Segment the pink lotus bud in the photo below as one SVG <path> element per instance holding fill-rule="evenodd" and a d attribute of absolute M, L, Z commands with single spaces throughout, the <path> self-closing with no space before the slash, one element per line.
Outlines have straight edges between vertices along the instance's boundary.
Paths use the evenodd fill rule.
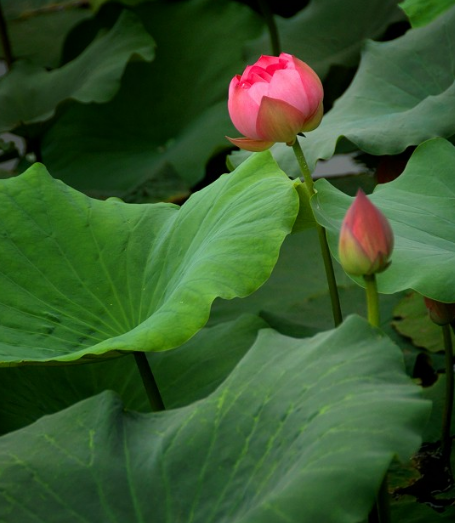
<path fill-rule="evenodd" d="M 455 320 L 455 303 L 445 303 L 430 299 L 431 298 L 424 297 L 425 304 L 428 310 L 429 316 L 432 321 L 438 325 L 442 326 L 451 323 Z"/>
<path fill-rule="evenodd" d="M 228 138 L 234 145 L 253 152 L 265 150 L 276 142 L 293 143 L 298 133 L 313 130 L 319 125 L 323 114 L 323 88 L 320 80 L 314 71 L 305 63 L 289 54 L 281 53 L 279 57 L 269 56 L 261 56 L 254 65 L 247 66 L 242 75 L 236 75 L 231 81 L 229 88 L 228 110 L 233 124 L 246 138 Z"/>
<path fill-rule="evenodd" d="M 354 201 L 348 210 L 342 223 L 339 242 L 339 254 L 341 265 L 347 273 L 359 276 L 375 274 L 384 270 L 390 265 L 389 259 L 393 249 L 394 239 L 391 227 L 387 219 L 377 207 L 373 205 L 363 191 L 359 190 Z"/>

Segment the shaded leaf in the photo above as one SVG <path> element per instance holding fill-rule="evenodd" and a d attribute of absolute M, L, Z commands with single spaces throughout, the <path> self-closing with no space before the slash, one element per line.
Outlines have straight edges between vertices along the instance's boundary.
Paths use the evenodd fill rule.
<path fill-rule="evenodd" d="M 99 10 L 101 6 L 113 0 L 88 0 L 91 7 L 94 11 L 95 11 Z M 133 6 L 141 3 L 147 0 L 116 0 L 117 3 L 120 3 L 126 5 Z"/>
<path fill-rule="evenodd" d="M 133 355 L 84 365 L 44 366 L 35 366 L 0 368 L 0 430 L 2 434 L 21 428 L 37 420 L 44 415 L 55 413 L 80 401 L 108 389 L 119 393 L 126 408 L 130 410 L 149 411 L 150 407 Z M 148 359 L 159 387 L 162 398 L 167 408 L 187 405 L 208 395 L 225 379 L 254 342 L 258 330 L 268 326 L 263 320 L 251 315 L 245 315 L 235 321 L 200 330 L 195 336 L 177 349 L 160 353 L 148 353 Z"/>
<path fill-rule="evenodd" d="M 49 68 L 56 68 L 60 63 L 62 47 L 67 35 L 74 26 L 91 16 L 91 12 L 83 7 L 82 2 L 75 2 L 71 0 L 2 0 L 9 38 L 11 42 L 14 59 L 25 59 L 38 65 Z M 3 57 L 3 49 L 0 45 L 0 57 Z"/>
<path fill-rule="evenodd" d="M 257 336 L 259 330 L 268 327 L 267 323 L 262 319 L 252 315 L 242 315 L 236 320 L 200 330 L 196 335 L 182 346 L 170 351 L 148 354 L 148 359 L 160 389 L 166 408 L 175 408 L 188 405 L 209 395 L 226 379 L 253 344 Z"/>
<path fill-rule="evenodd" d="M 125 199 L 140 186 L 150 185 L 164 177 L 171 171 L 189 186 L 193 186 L 205 176 L 205 164 L 213 154 L 230 145 L 225 136 L 234 132 L 227 110 L 227 90 L 230 79 L 244 66 L 243 49 L 245 40 L 256 35 L 263 24 L 249 8 L 227 0 L 194 0 L 190 2 L 168 2 L 159 0 L 141 4 L 134 9 L 157 44 L 157 55 L 152 64 L 131 64 L 122 80 L 122 86 L 117 96 L 109 103 L 94 107 L 75 104 L 67 109 L 44 137 L 42 147 L 43 161 L 68 184 L 84 192 L 105 197 L 114 195 Z M 81 24 L 78 34 L 83 36 L 87 28 Z M 108 15 L 101 10 L 99 24 Z"/>
<path fill-rule="evenodd" d="M 423 434 L 424 441 L 431 442 L 436 442 L 441 440 L 442 428 L 442 422 L 445 404 L 446 390 L 446 378 L 445 374 L 439 374 L 437 381 L 430 386 L 423 388 L 422 394 L 424 398 L 430 400 L 432 403 L 432 409 L 430 418 Z M 455 404 L 453 407 L 451 423 L 451 434 L 455 433 Z"/>
<path fill-rule="evenodd" d="M 34 14 L 49 10 L 51 11 L 56 10 L 62 10 L 70 8 L 74 4 L 74 0 L 2 0 L 2 8 L 6 17 L 13 18 L 21 16 L 28 17 L 33 16 Z"/>
<path fill-rule="evenodd" d="M 277 26 L 282 48 L 285 52 L 293 54 L 310 65 L 322 79 L 326 76 L 332 65 L 356 66 L 359 60 L 361 48 L 367 38 L 375 39 L 381 36 L 390 24 L 404 17 L 397 6 L 397 0 L 345 0 L 341 2 L 337 0 L 313 0 L 308 6 L 292 17 L 287 19 L 277 17 Z M 270 43 L 270 36 L 265 32 L 260 38 L 247 46 L 250 60 L 254 62 L 262 54 L 271 54 Z"/>
<path fill-rule="evenodd" d="M 144 29 L 139 19 L 132 13 L 125 11 L 111 31 L 95 40 L 79 57 L 57 70 L 49 71 L 42 67 L 25 61 L 15 62 L 9 74 L 0 80 L 0 102 L 2 109 L 0 116 L 0 131 L 12 130 L 22 124 L 34 123 L 46 120 L 52 117 L 58 105 L 64 101 L 71 99 L 87 104 L 91 102 L 101 103 L 110 100 L 119 89 L 121 77 L 128 62 L 134 54 L 149 62 L 154 57 L 154 41 Z"/>
<path fill-rule="evenodd" d="M 404 336 L 410 338 L 415 345 L 426 349 L 431 352 L 438 352 L 444 350 L 442 330 L 441 327 L 432 322 L 430 318 L 422 296 L 416 293 L 413 293 L 406 296 L 397 306 L 394 311 L 396 319 L 393 323 L 394 327 Z M 455 343 L 455 336 L 452 341 Z"/>
<path fill-rule="evenodd" d="M 2 288 L 0 338 L 0 358 L 3 363 L 73 361 L 85 356 L 116 351 L 160 351 L 179 346 L 206 324 L 214 297 L 230 298 L 249 295 L 268 278 L 276 262 L 282 241 L 292 228 L 298 211 L 298 197 L 292 182 L 278 168 L 267 151 L 193 196 L 181 208 L 168 204 L 131 205 L 113 199 L 106 201 L 93 200 L 51 178 L 42 165 L 36 164 L 20 177 L 1 181 L 0 201 L 2 232 L 0 236 L 0 280 Z"/>
<path fill-rule="evenodd" d="M 102 521 L 114 516 L 122 521 L 263 523 L 313 521 L 329 523 L 356 522 L 366 517 L 383 476 L 394 454 L 406 460 L 419 444 L 420 435 L 430 404 L 420 399 L 418 389 L 403 372 L 401 355 L 394 344 L 358 317 L 351 317 L 338 329 L 304 340 L 286 338 L 270 330 L 261 331 L 259 339 L 229 377 L 212 395 L 187 407 L 150 415 L 127 413 L 118 399 L 109 393 L 103 394 L 0 439 L 0 517 L 5 523 L 34 521 L 52 514 L 55 521 L 69 520 Z"/>
<path fill-rule="evenodd" d="M 373 203 L 382 210 L 391 223 L 395 238 L 395 247 L 392 256 L 392 265 L 384 272 L 377 275 L 379 290 L 384 293 L 394 293 L 402 290 L 413 289 L 423 295 L 439 301 L 450 303 L 455 301 L 455 286 L 453 282 L 453 263 L 455 251 L 455 207 L 453 203 L 455 196 L 455 180 L 452 167 L 455 161 L 455 147 L 444 139 L 433 139 L 422 144 L 416 149 L 400 177 L 392 182 L 377 186 L 375 191 L 370 197 Z M 312 202 L 318 221 L 327 228 L 330 247 L 334 256 L 338 259 L 337 246 L 339 232 L 342 220 L 352 200 L 329 184 L 326 180 L 318 180 L 315 185 L 317 193 Z M 360 277 L 356 281 L 362 283 Z"/>

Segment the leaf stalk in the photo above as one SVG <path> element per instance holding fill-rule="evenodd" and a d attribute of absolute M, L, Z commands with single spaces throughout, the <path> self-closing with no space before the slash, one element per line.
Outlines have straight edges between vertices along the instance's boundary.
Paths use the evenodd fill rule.
<path fill-rule="evenodd" d="M 364 279 L 366 286 L 367 309 L 368 321 L 372 326 L 379 328 L 380 324 L 379 303 L 375 273 L 371 275 L 364 275 Z"/>
<path fill-rule="evenodd" d="M 164 404 L 156 382 L 146 356 L 144 352 L 136 351 L 134 353 L 135 360 L 150 404 L 152 412 L 155 412 L 165 410 Z"/>
<path fill-rule="evenodd" d="M 258 0 L 258 5 L 267 27 L 269 34 L 271 43 L 272 53 L 273 55 L 278 56 L 281 51 L 279 36 L 274 16 L 270 5 L 268 0 Z"/>

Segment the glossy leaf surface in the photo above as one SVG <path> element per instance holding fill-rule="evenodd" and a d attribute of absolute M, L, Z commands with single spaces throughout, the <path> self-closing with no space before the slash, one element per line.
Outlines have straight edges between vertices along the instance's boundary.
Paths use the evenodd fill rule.
<path fill-rule="evenodd" d="M 37 164 L 18 178 L 1 181 L 0 203 L 2 228 L 0 255 L 0 275 L 3 292 L 1 301 L 0 358 L 3 363 L 73 361 L 85 356 L 116 351 L 160 351 L 179 346 L 206 324 L 214 297 L 230 298 L 249 295 L 267 279 L 276 262 L 281 244 L 292 228 L 298 212 L 298 197 L 293 184 L 278 168 L 267 151 L 193 196 L 180 208 L 170 204 L 130 205 L 113 199 L 106 201 L 93 200 L 51 178 L 41 164 Z"/>
<path fill-rule="evenodd" d="M 92 522 L 116 518 L 124 521 L 185 522 L 276 523 L 280 522 L 321 521 L 332 523 L 360 521 L 367 515 L 384 472 L 395 454 L 407 459 L 420 443 L 419 434 L 428 414 L 429 404 L 421 399 L 417 388 L 403 372 L 401 355 L 396 346 L 358 317 L 351 317 L 338 329 L 304 340 L 288 338 L 265 329 L 253 347 L 228 378 L 213 394 L 184 408 L 148 415 L 125 412 L 121 403 L 112 393 L 105 393 L 0 439 L 0 517 L 5 523 L 37 521 L 55 513 L 59 518 Z"/>

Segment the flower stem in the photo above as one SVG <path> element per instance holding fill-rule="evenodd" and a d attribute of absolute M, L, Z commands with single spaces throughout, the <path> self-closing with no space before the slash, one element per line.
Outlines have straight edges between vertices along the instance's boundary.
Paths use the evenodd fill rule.
<path fill-rule="evenodd" d="M 391 523 L 390 507 L 387 480 L 387 475 L 385 475 L 382 481 L 377 495 L 375 504 L 369 516 L 369 523 Z M 368 322 L 374 327 L 379 327 L 380 323 L 379 302 L 376 279 L 375 273 L 371 275 L 364 275 L 364 279 L 366 286 L 367 310 Z"/>
<path fill-rule="evenodd" d="M 272 54 L 276 56 L 280 54 L 281 50 L 280 45 L 279 36 L 274 16 L 269 3 L 269 0 L 258 0 L 258 4 L 263 17 L 268 29 L 270 37 L 272 50 Z"/>
<path fill-rule="evenodd" d="M 370 275 L 365 275 L 364 279 L 366 286 L 367 308 L 368 321 L 371 325 L 375 327 L 379 327 L 380 323 L 379 307 L 379 303 L 376 280 L 375 274 Z"/>
<path fill-rule="evenodd" d="M 453 367 L 454 363 L 453 347 L 452 343 L 451 330 L 449 325 L 442 326 L 444 343 L 445 355 L 446 387 L 445 402 L 444 407 L 442 429 L 441 445 L 442 459 L 448 464 L 450 464 L 451 448 L 451 422 L 454 399 L 454 371 Z"/>
<path fill-rule="evenodd" d="M 327 241 L 326 232 L 324 228 L 315 220 L 325 271 L 328 284 L 334 322 L 335 326 L 341 325 L 342 320 L 342 316 L 338 290 L 331 256 Z M 297 137 L 295 141 L 292 145 L 293 150 L 302 173 L 307 191 L 310 199 L 315 194 L 314 183 L 303 152 Z"/>
<path fill-rule="evenodd" d="M 314 183 L 311 174 L 298 138 L 297 137 L 292 145 L 292 147 L 295 155 L 305 182 L 310 197 L 315 194 Z"/>
<path fill-rule="evenodd" d="M 11 44 L 8 33 L 6 21 L 1 4 L 0 2 L 0 36 L 3 49 L 4 57 L 8 69 L 11 68 L 13 61 L 12 49 Z"/>
<path fill-rule="evenodd" d="M 157 411 L 166 410 L 151 369 L 147 359 L 145 353 L 136 350 L 134 353 L 135 360 L 145 388 L 146 392 L 152 411 Z"/>

